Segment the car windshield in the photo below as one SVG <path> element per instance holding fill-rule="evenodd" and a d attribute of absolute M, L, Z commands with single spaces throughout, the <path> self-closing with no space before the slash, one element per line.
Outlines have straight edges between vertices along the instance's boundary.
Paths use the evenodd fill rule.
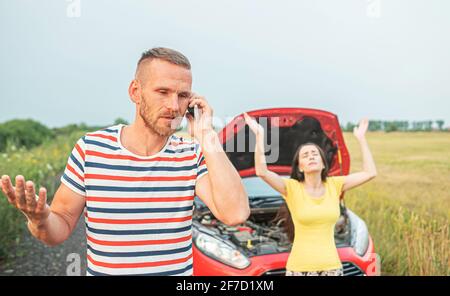
<path fill-rule="evenodd" d="M 259 177 L 249 177 L 241 179 L 246 190 L 248 195 L 250 198 L 269 197 L 275 197 L 280 196 L 280 193 L 275 190 L 269 185 Z M 284 177 L 282 178 L 286 177 L 288 176 L 282 176 Z"/>

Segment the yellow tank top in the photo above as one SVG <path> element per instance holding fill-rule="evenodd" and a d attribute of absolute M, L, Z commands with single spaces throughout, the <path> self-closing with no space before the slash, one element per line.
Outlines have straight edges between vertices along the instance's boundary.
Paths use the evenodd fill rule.
<path fill-rule="evenodd" d="M 334 227 L 340 215 L 339 204 L 339 197 L 342 191 L 345 176 L 338 176 L 336 177 L 328 177 L 324 183 L 326 189 L 324 195 L 320 197 L 313 197 L 308 194 L 304 188 L 304 183 L 293 179 L 284 179 L 287 193 L 283 198 L 285 199 L 293 220 L 295 231 L 294 240 L 291 252 L 288 259 L 286 269 L 292 271 L 322 271 L 341 268 L 341 262 L 338 255 L 334 239 Z"/>

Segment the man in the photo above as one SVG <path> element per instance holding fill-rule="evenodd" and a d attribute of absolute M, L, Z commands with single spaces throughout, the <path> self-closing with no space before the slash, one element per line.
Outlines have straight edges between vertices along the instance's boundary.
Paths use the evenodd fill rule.
<path fill-rule="evenodd" d="M 186 57 L 177 51 L 165 48 L 154 48 L 144 53 L 138 63 L 135 78 L 129 86 L 129 96 L 136 106 L 135 120 L 130 126 L 118 125 L 88 134 L 78 140 L 70 156 L 60 185 L 49 207 L 46 203 L 46 190 L 41 187 L 36 197 L 33 181 L 25 181 L 24 176 L 17 176 L 14 188 L 8 175 L 2 177 L 2 189 L 11 204 L 23 212 L 28 220 L 28 228 L 34 236 L 49 246 L 59 245 L 71 235 L 83 210 L 85 215 L 87 238 L 87 275 L 192 275 L 192 213 L 194 196 L 198 196 L 219 220 L 230 225 L 240 224 L 248 218 L 249 212 L 248 198 L 237 172 L 228 159 L 212 126 L 212 109 L 204 98 L 191 93 L 192 76 L 190 63 Z M 188 119 L 190 129 L 198 143 L 184 141 L 173 134 L 185 113 Z M 188 106 L 198 108 L 195 118 L 186 112 Z"/>

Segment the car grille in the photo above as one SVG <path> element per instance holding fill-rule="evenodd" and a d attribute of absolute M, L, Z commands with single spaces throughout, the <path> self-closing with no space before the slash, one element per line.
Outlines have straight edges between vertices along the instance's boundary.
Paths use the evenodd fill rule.
<path fill-rule="evenodd" d="M 354 264 L 350 262 L 342 262 L 343 267 L 344 271 L 344 276 L 363 276 L 365 275 L 361 269 L 357 266 Z"/>
<path fill-rule="evenodd" d="M 363 276 L 365 275 L 359 267 L 358 267 L 354 264 L 350 262 L 342 262 L 343 267 L 344 271 L 344 276 Z M 284 276 L 286 272 L 286 269 L 277 269 L 275 270 L 271 270 L 264 273 L 263 276 Z"/>

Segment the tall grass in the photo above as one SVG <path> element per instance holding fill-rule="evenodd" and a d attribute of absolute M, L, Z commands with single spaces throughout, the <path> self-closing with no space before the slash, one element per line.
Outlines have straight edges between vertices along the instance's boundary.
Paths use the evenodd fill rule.
<path fill-rule="evenodd" d="M 48 199 L 51 199 L 59 184 L 59 178 L 65 167 L 69 155 L 76 141 L 84 132 L 76 132 L 68 136 L 61 136 L 50 142 L 47 142 L 38 147 L 29 150 L 23 149 L 17 149 L 13 146 L 8 147 L 6 152 L 0 154 L 0 176 L 5 174 L 10 176 L 14 183 L 15 176 L 20 174 L 24 176 L 26 180 L 33 180 L 38 188 L 42 186 L 46 187 L 48 191 Z M 26 219 L 19 211 L 9 204 L 5 196 L 0 193 L 0 258 L 6 258 L 11 251 L 12 247 L 20 242 L 22 232 L 26 227 Z"/>
<path fill-rule="evenodd" d="M 449 181 L 450 173 L 450 133 L 370 133 L 367 138 L 377 164 L 378 174 L 376 179 L 360 187 L 348 192 L 345 197 L 347 206 L 365 220 L 375 243 L 376 251 L 380 256 L 382 261 L 382 273 L 390 275 L 450 275 L 450 185 Z M 344 135 L 352 160 L 352 171 L 358 171 L 361 167 L 361 156 L 358 144 L 349 132 Z"/>

